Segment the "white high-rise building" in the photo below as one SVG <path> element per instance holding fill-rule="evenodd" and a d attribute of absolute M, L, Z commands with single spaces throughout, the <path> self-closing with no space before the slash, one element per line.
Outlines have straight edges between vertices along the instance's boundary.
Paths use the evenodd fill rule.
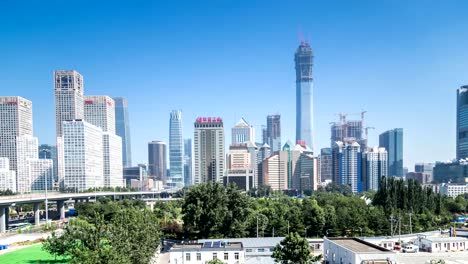
<path fill-rule="evenodd" d="M 361 179 L 361 155 L 360 146 L 355 139 L 345 139 L 345 142 L 337 141 L 333 147 L 333 162 L 337 168 L 336 173 L 334 170 L 334 177 L 339 184 L 351 186 L 350 187 L 353 193 L 360 192 L 364 190 Z"/>
<path fill-rule="evenodd" d="M 64 188 L 76 191 L 86 190 L 90 188 L 100 187 L 104 187 L 103 164 L 103 159 L 104 155 L 103 150 L 103 133 L 101 129 L 85 121 L 79 120 L 64 121 L 63 126 L 63 145 L 64 177 Z"/>
<path fill-rule="evenodd" d="M 31 192 L 32 182 L 30 170 L 28 165 L 30 160 L 38 160 L 38 138 L 28 135 L 17 137 L 16 145 L 17 145 L 17 192 L 24 193 Z"/>
<path fill-rule="evenodd" d="M 103 167 L 104 187 L 121 187 L 123 183 L 122 144 L 122 139 L 115 134 L 115 102 L 110 96 L 84 96 L 84 109 L 85 121 L 103 130 Z"/>
<path fill-rule="evenodd" d="M 255 142 L 255 136 L 254 127 L 247 122 L 244 118 L 241 118 L 232 129 L 232 145 L 236 145 L 247 142 Z"/>
<path fill-rule="evenodd" d="M 46 185 L 48 190 L 52 190 L 53 185 L 54 181 L 54 174 L 53 159 L 29 159 L 27 163 L 31 185 L 31 191 L 42 191 L 46 189 Z"/>
<path fill-rule="evenodd" d="M 123 187 L 123 176 L 122 153 L 122 138 L 112 133 L 104 132 L 103 135 L 103 158 L 104 174 L 103 172 L 104 180 L 104 187 Z"/>
<path fill-rule="evenodd" d="M 194 125 L 194 159 L 193 184 L 197 185 L 204 182 L 212 181 L 221 183 L 224 175 L 225 163 L 225 159 L 224 140 L 225 142 L 223 123 L 221 118 L 217 117 L 198 117 Z"/>
<path fill-rule="evenodd" d="M 5 157 L 9 159 L 10 168 L 8 169 L 15 171 L 17 170 L 17 158 L 16 137 L 27 135 L 33 136 L 33 125 L 32 102 L 19 96 L 7 96 L 5 97 L 0 97 L 0 157 Z"/>
<path fill-rule="evenodd" d="M 84 111 L 85 121 L 96 126 L 100 128 L 105 132 L 115 134 L 115 103 L 113 99 L 108 96 L 84 96 Z"/>
<path fill-rule="evenodd" d="M 55 70 L 54 74 L 55 102 L 56 124 L 56 133 L 57 137 L 62 137 L 62 130 L 63 122 L 78 119 L 84 119 L 84 114 L 83 93 L 84 91 L 83 76 L 74 70 Z"/>
<path fill-rule="evenodd" d="M 7 158 L 0 158 L 0 190 L 3 191 L 10 190 L 15 193 L 17 191 L 16 188 L 16 175 L 15 171 L 11 170 L 10 171 L 9 159 Z"/>
<path fill-rule="evenodd" d="M 375 147 L 364 153 L 363 158 L 363 166 L 365 174 L 363 178 L 367 181 L 365 185 L 366 190 L 373 190 L 377 191 L 379 186 L 380 179 L 385 176 L 388 176 L 388 154 L 385 148 Z"/>

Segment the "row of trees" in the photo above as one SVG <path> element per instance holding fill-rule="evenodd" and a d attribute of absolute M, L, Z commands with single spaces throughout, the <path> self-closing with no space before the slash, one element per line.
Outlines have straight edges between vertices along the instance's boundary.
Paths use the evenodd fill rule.
<path fill-rule="evenodd" d="M 189 238 L 236 237 L 275 236 L 284 236 L 293 231 L 309 237 L 320 237 L 327 234 L 335 236 L 352 236 L 389 235 L 394 233 L 396 224 L 400 226 L 403 233 L 418 232 L 437 229 L 443 227 L 448 227 L 453 217 L 452 213 L 465 210 L 468 203 L 463 197 L 455 199 L 443 198 L 429 189 L 425 189 L 415 181 L 402 181 L 390 179 L 382 181 L 380 189 L 377 193 L 373 192 L 365 193 L 364 196 L 350 194 L 340 186 L 333 187 L 331 191 L 316 191 L 309 197 L 299 199 L 286 196 L 263 187 L 250 192 L 256 198 L 252 198 L 238 190 L 233 186 L 224 187 L 215 183 L 202 184 L 186 191 L 182 204 L 181 212 L 182 224 L 178 229 L 182 231 L 178 236 Z M 267 194 L 261 198 L 259 193 Z"/>

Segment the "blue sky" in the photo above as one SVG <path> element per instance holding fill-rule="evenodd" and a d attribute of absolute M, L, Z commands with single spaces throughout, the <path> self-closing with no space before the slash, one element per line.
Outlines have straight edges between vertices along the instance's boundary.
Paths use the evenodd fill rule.
<path fill-rule="evenodd" d="M 404 128 L 404 165 L 412 167 L 414 162 L 452 159 L 455 155 L 455 118 L 456 88 L 468 82 L 468 22 L 465 18 L 468 2 L 462 1 L 222 1 L 10 1 L 3 3 L 0 12 L 0 95 L 20 95 L 33 101 L 35 134 L 41 143 L 55 143 L 53 82 L 52 73 L 54 69 L 75 69 L 84 75 L 86 95 L 124 96 L 128 98 L 131 122 L 133 161 L 146 162 L 147 141 L 168 139 L 169 112 L 173 109 L 183 109 L 184 137 L 193 137 L 193 123 L 197 116 L 222 116 L 225 122 L 226 141 L 230 142 L 230 128 L 243 116 L 256 127 L 259 139 L 261 125 L 266 123 L 266 114 L 278 113 L 282 115 L 283 141 L 295 138 L 295 80 L 293 56 L 299 41 L 299 30 L 310 42 L 315 54 L 314 78 L 315 149 L 329 146 L 329 122 L 337 120 L 339 112 L 357 113 L 364 109 L 368 111 L 367 124 L 376 128 L 370 131 L 370 144 L 378 144 L 378 133 L 397 127 Z"/>

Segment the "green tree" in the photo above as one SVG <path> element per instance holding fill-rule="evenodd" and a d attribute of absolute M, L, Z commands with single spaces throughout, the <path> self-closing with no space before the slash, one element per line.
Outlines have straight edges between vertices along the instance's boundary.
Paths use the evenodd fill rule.
<path fill-rule="evenodd" d="M 56 232 L 52 232 L 51 236 L 49 236 L 43 244 L 42 247 L 43 250 L 48 252 L 53 255 L 56 261 L 58 255 L 59 256 L 64 256 L 64 257 L 68 256 L 69 252 L 71 248 L 72 244 L 70 241 L 66 241 L 65 237 L 63 236 L 57 235 L 57 233 Z"/>
<path fill-rule="evenodd" d="M 216 258 L 217 259 L 214 259 L 208 262 L 208 264 L 224 264 L 221 260 Z"/>
<path fill-rule="evenodd" d="M 322 236 L 322 231 L 325 225 L 325 213 L 323 209 L 319 207 L 316 200 L 307 198 L 302 200 L 302 205 L 303 219 L 305 227 L 307 228 L 307 235 L 318 236 Z"/>
<path fill-rule="evenodd" d="M 290 233 L 279 244 L 275 246 L 272 256 L 276 262 L 283 264 L 306 264 L 311 263 L 312 259 L 310 248 L 308 241 L 304 238 L 300 236 L 296 233 Z"/>

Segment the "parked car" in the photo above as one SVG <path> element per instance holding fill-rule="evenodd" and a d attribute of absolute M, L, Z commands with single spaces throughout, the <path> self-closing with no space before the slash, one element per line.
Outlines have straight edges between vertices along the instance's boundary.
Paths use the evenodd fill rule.
<path fill-rule="evenodd" d="M 410 245 L 406 245 L 404 246 L 402 251 L 405 253 L 415 253 L 419 251 L 419 248 L 415 245 L 414 245 L 408 244 Z"/>

